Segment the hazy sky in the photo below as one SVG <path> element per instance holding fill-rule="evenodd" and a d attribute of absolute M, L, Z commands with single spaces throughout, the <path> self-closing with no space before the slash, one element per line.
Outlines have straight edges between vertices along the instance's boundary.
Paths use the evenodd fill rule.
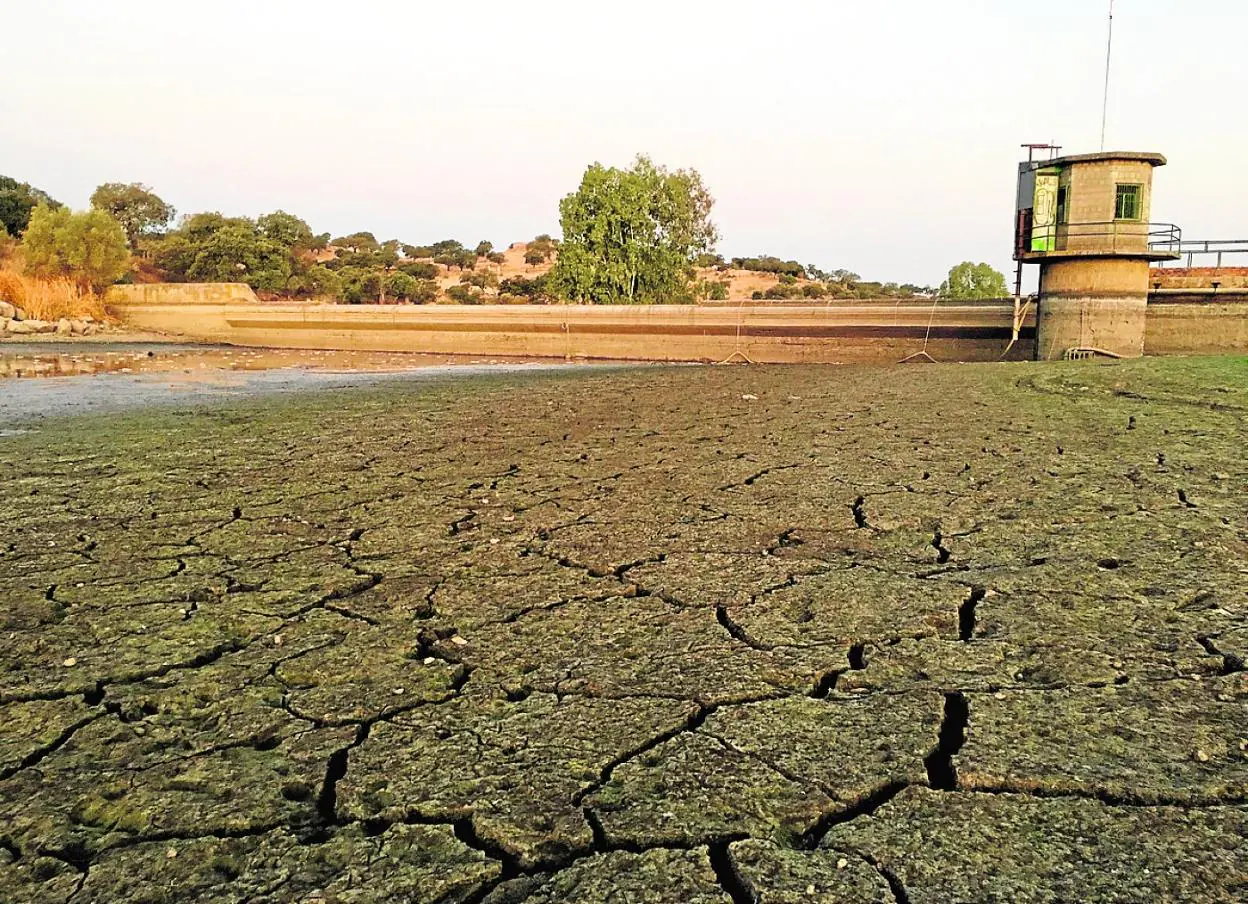
<path fill-rule="evenodd" d="M 0 100 L 0 169 L 79 208 L 102 181 L 145 181 L 182 212 L 210 209 L 251 216 L 281 207 L 336 235 L 362 229 L 415 244 L 451 237 L 507 243 L 558 230 L 557 204 L 593 160 L 622 165 L 643 151 L 666 165 L 699 169 L 717 200 L 715 212 L 725 255 L 768 253 L 877 278 L 936 284 L 951 264 L 970 257 L 1010 269 L 1013 190 L 1019 143 L 1054 140 L 1074 153 L 1099 149 L 1107 0 L 840 0 L 560 2 L 317 2 L 313 0 L 41 0 L 0 9 L 5 39 Z M 1248 238 L 1248 125 L 1243 116 L 1248 70 L 1239 45 L 1248 28 L 1248 3 L 1239 0 L 1118 0 L 1109 146 L 1164 152 L 1172 165 L 1159 172 L 1153 219 L 1178 222 L 1190 238 Z"/>

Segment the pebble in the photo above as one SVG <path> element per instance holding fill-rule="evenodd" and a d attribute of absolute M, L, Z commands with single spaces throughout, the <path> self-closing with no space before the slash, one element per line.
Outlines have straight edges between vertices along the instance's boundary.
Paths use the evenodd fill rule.
<path fill-rule="evenodd" d="M 746 401 L 758 401 L 758 396 L 751 394 L 743 394 L 741 398 Z"/>
<path fill-rule="evenodd" d="M 467 646 L 470 642 L 458 634 L 451 639 L 453 644 L 460 646 Z"/>
<path fill-rule="evenodd" d="M 429 666 L 436 664 L 439 661 L 434 657 L 427 657 L 424 661 L 424 665 Z"/>
<path fill-rule="evenodd" d="M 849 865 L 849 860 L 842 858 L 837 861 L 837 866 L 838 870 L 842 870 L 846 869 Z"/>
<path fill-rule="evenodd" d="M 1206 751 L 1198 749 L 1195 753 L 1195 758 L 1198 762 L 1207 763 L 1210 759 L 1210 755 Z"/>
<path fill-rule="evenodd" d="M 177 851 L 173 848 L 169 848 L 166 852 L 166 857 L 169 859 L 175 859 L 177 856 Z"/>
<path fill-rule="evenodd" d="M 273 636 L 272 642 L 274 646 L 280 646 L 283 644 L 284 638 L 282 634 L 277 634 Z"/>
<path fill-rule="evenodd" d="M 396 696 L 400 696 L 405 693 L 405 689 L 402 687 L 396 687 L 392 689 L 392 694 Z"/>
<path fill-rule="evenodd" d="M 75 657 L 68 657 L 63 662 L 63 667 L 72 667 L 76 665 L 78 661 Z"/>

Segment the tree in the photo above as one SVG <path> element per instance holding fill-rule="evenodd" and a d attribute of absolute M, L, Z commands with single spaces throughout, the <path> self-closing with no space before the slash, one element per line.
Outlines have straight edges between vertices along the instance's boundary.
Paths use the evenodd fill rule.
<path fill-rule="evenodd" d="M 537 266 L 545 262 L 549 258 L 546 254 L 539 250 L 531 248 L 526 251 L 524 258 L 525 263 L 529 266 Z"/>
<path fill-rule="evenodd" d="M 162 232 L 174 218 L 175 209 L 152 192 L 151 188 L 140 183 L 105 183 L 96 188 L 90 199 L 91 207 L 105 211 L 111 215 L 124 229 L 131 249 L 137 249 L 140 238 Z"/>
<path fill-rule="evenodd" d="M 968 261 L 951 268 L 947 279 L 941 286 L 938 294 L 942 298 L 962 300 L 967 299 L 994 299 L 1007 297 L 1009 293 L 1004 275 L 994 269 L 986 263 L 975 264 Z"/>
<path fill-rule="evenodd" d="M 693 265 L 701 254 L 711 252 L 719 235 L 709 218 L 713 201 L 698 172 L 691 170 L 670 171 L 639 155 L 631 169 L 623 170 L 593 164 L 586 172 L 579 189 L 565 198 L 560 206 L 563 239 L 558 260 L 551 276 L 551 287 L 564 299 L 602 303 L 661 303 L 687 299 L 692 293 Z"/>
<path fill-rule="evenodd" d="M 323 237 L 315 236 L 307 223 L 298 217 L 281 210 L 260 217 L 257 221 L 258 228 L 265 237 L 293 251 L 309 251 L 324 247 Z"/>
<path fill-rule="evenodd" d="M 35 207 L 42 203 L 53 209 L 63 207 L 60 203 L 54 200 L 45 192 L 6 176 L 0 176 L 0 223 L 11 238 L 20 238 L 25 231 Z"/>
<path fill-rule="evenodd" d="M 101 289 L 116 282 L 127 271 L 129 260 L 126 235 L 120 224 L 104 211 L 97 209 L 75 214 L 65 207 L 53 208 L 41 202 L 32 212 L 22 243 L 27 269 L 34 275 L 64 277 L 72 279 L 85 289 Z"/>
<path fill-rule="evenodd" d="M 478 257 L 487 257 L 494 251 L 494 246 L 492 242 L 488 241 L 481 241 L 476 247 L 475 252 Z"/>
<path fill-rule="evenodd" d="M 288 289 L 298 295 L 308 295 L 317 297 L 332 298 L 341 297 L 343 289 L 343 282 L 339 274 L 321 265 L 311 266 L 305 273 L 293 276 L 288 284 Z"/>
<path fill-rule="evenodd" d="M 276 293 L 285 290 L 293 271 L 289 250 L 261 233 L 258 227 L 248 219 L 241 222 L 229 222 L 197 246 L 194 259 L 186 274 L 189 280 L 203 282 L 245 282 L 256 290 Z"/>
<path fill-rule="evenodd" d="M 402 271 L 388 274 L 384 280 L 384 284 L 387 296 L 396 300 L 409 301 L 418 288 L 418 280 Z"/>
<path fill-rule="evenodd" d="M 351 235 L 331 240 L 331 244 L 336 247 L 349 249 L 353 251 L 376 251 L 380 249 L 380 245 L 371 232 L 358 232 Z"/>

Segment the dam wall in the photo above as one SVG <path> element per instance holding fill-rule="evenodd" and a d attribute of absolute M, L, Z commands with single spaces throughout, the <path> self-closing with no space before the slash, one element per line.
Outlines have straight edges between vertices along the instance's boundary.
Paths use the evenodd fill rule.
<path fill-rule="evenodd" d="M 742 360 L 760 363 L 823 363 L 899 361 L 924 350 L 939 361 L 1026 360 L 1034 355 L 1034 306 L 1021 327 L 1019 341 L 1012 345 L 1014 312 L 1013 302 L 957 303 L 874 302 L 813 305 L 596 306 L 574 305 L 475 306 L 447 305 L 350 305 L 279 303 L 248 303 L 228 294 L 225 300 L 208 300 L 182 285 L 165 298 L 148 286 L 145 294 L 126 290 L 109 296 L 109 307 L 124 321 L 137 328 L 201 340 L 257 347 L 370 350 L 476 356 L 609 359 L 684 362 Z"/>
<path fill-rule="evenodd" d="M 1020 323 L 1019 338 L 1012 346 L 1014 311 L 1012 301 L 967 302 L 887 301 L 797 305 L 767 304 L 679 306 L 482 305 L 349 305 L 257 302 L 249 286 L 232 284 L 116 286 L 107 297 L 111 310 L 133 327 L 197 340 L 256 347 L 369 350 L 497 357 L 614 359 L 682 362 L 744 360 L 760 363 L 896 362 L 925 351 L 937 361 L 1029 360 L 1036 355 L 1036 307 L 1029 304 Z M 1182 289 L 1173 287 L 1151 295 L 1146 308 L 1145 355 L 1248 354 L 1248 290 Z"/>

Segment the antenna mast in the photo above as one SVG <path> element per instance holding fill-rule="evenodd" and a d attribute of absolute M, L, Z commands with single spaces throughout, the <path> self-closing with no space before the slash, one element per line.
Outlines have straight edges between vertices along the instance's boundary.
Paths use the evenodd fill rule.
<path fill-rule="evenodd" d="M 1109 32 L 1106 62 L 1105 85 L 1101 143 L 1101 151 L 1105 151 L 1109 97 L 1113 42 L 1114 6 L 1114 0 L 1110 0 L 1109 7 Z"/>

